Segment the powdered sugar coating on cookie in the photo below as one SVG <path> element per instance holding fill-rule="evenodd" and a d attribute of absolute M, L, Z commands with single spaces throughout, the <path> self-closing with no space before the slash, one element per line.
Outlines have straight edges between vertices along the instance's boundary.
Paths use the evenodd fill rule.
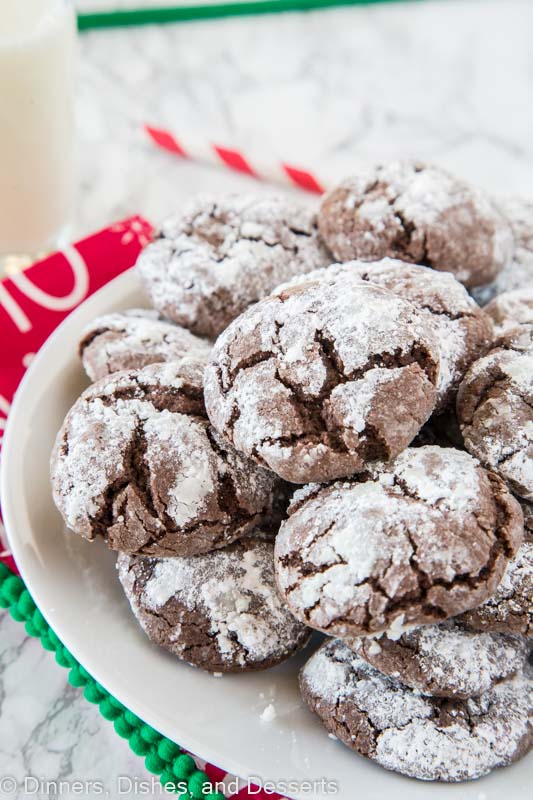
<path fill-rule="evenodd" d="M 87 389 L 71 409 L 57 437 L 51 464 L 52 483 L 55 502 L 69 528 L 90 540 L 101 535 L 112 549 L 147 555 L 187 555 L 220 547 L 247 533 L 272 512 L 278 483 L 274 477 L 240 456 L 223 442 L 206 419 L 202 393 L 203 362 L 183 358 L 181 362 L 150 365 L 142 370 L 120 372 L 100 380 Z"/>
<path fill-rule="evenodd" d="M 497 205 L 510 224 L 515 242 L 514 254 L 511 261 L 498 275 L 494 281 L 487 285 L 477 287 L 471 291 L 474 298 L 482 307 L 502 293 L 530 287 L 533 283 L 533 200 L 521 197 L 512 197 L 497 201 Z"/>
<path fill-rule="evenodd" d="M 503 335 L 518 325 L 529 324 L 533 324 L 533 280 L 529 286 L 500 294 L 485 307 L 486 312 L 493 322 L 495 335 Z"/>
<path fill-rule="evenodd" d="M 188 662 L 212 671 L 231 672 L 269 667 L 286 659 L 305 644 L 310 632 L 290 614 L 277 592 L 274 579 L 272 542 L 256 533 L 222 550 L 186 558 L 150 559 L 120 555 L 117 564 L 120 579 L 135 614 L 150 638 Z"/>
<path fill-rule="evenodd" d="M 186 329 L 161 319 L 156 311 L 144 309 L 132 309 L 125 311 L 108 314 L 98 317 L 83 329 L 79 352 L 85 370 L 90 379 L 94 381 L 115 372 L 127 369 L 140 369 L 150 364 L 181 359 L 186 356 L 206 361 L 211 348 L 211 343 L 192 334 Z"/>
<path fill-rule="evenodd" d="M 334 640 L 323 644 L 302 669 L 300 683 L 303 698 L 312 711 L 318 715 L 325 728 L 348 746 L 386 768 L 414 778 L 452 782 L 478 778 L 498 767 L 505 766 L 525 755 L 532 747 L 531 717 L 533 702 L 533 683 L 525 673 L 497 685 L 477 699 L 459 700 L 425 697 L 384 676 L 356 655 L 342 641 Z"/>
<path fill-rule="evenodd" d="M 163 223 L 159 236 L 141 253 L 137 263 L 137 271 L 148 295 L 155 307 L 167 317 L 199 334 L 214 337 L 251 304 L 264 297 L 277 285 L 294 275 L 326 265 L 331 259 L 318 235 L 314 213 L 295 201 L 276 196 L 231 195 L 223 198 L 200 197 L 182 213 Z"/>
<path fill-rule="evenodd" d="M 365 169 L 344 181 L 325 196 L 318 216 L 320 232 L 337 261 L 363 260 L 376 261 L 387 256 L 453 273 L 459 281 L 470 287 L 488 283 L 511 261 L 514 245 L 510 225 L 489 198 L 481 191 L 452 176 L 442 168 L 411 162 L 393 162 Z"/>
<path fill-rule="evenodd" d="M 462 615 L 461 620 L 474 629 L 484 631 L 496 631 L 514 633 L 533 639 L 533 542 L 525 541 L 507 567 L 501 582 L 496 591 L 484 604 Z"/>
<path fill-rule="evenodd" d="M 510 196 L 503 198 L 499 198 L 497 203 L 500 210 L 510 223 L 517 248 L 523 248 L 533 253 L 533 199 L 521 196 Z"/>
<path fill-rule="evenodd" d="M 361 471 L 370 461 L 390 459 L 408 445 L 435 407 L 439 357 L 434 334 L 414 306 L 380 287 L 343 276 L 337 281 L 312 281 L 275 293 L 251 308 L 224 331 L 215 344 L 205 375 L 206 408 L 213 425 L 241 451 L 293 483 L 331 479 Z"/>
<path fill-rule="evenodd" d="M 457 413 L 465 445 L 468 451 L 477 457 L 486 467 L 495 471 L 509 484 L 515 494 L 531 502 L 533 498 L 533 348 L 531 336 L 533 328 L 524 326 L 524 331 L 512 330 L 498 342 L 499 346 L 473 364 L 467 373 L 459 389 L 457 401 Z"/>
<path fill-rule="evenodd" d="M 437 410 L 441 411 L 453 401 L 458 385 L 470 364 L 486 351 L 492 340 L 492 329 L 490 320 L 451 273 L 436 272 L 430 268 L 407 263 L 397 259 L 385 258 L 375 262 L 352 261 L 344 264 L 335 264 L 292 280 L 287 286 L 294 286 L 305 280 L 338 280 L 344 276 L 355 278 L 389 289 L 399 296 L 411 302 L 426 319 L 434 331 L 440 350 L 440 367 L 437 388 Z"/>
<path fill-rule="evenodd" d="M 391 463 L 349 481 L 312 489 L 292 501 L 289 518 L 282 523 L 275 546 L 277 582 L 293 613 L 303 622 L 332 636 L 349 637 L 387 632 L 391 638 L 398 637 L 411 626 L 439 622 L 480 604 L 496 590 L 507 564 L 523 540 L 522 515 L 517 501 L 511 496 L 500 479 L 484 470 L 468 453 L 430 446 L 406 450 Z"/>
<path fill-rule="evenodd" d="M 359 637 L 345 641 L 356 653 L 381 672 L 396 679 L 414 689 L 433 696 L 464 698 L 478 696 L 492 688 L 495 684 L 522 671 L 527 657 L 526 643 L 521 637 L 498 633 L 477 633 L 467 629 L 453 619 L 442 624 L 421 626 L 405 633 L 398 639 L 392 640 L 385 635 L 378 640 L 367 637 Z"/>

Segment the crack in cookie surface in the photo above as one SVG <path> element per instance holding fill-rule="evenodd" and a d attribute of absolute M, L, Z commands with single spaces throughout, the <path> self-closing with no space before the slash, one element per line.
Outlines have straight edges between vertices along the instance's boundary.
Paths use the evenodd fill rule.
<path fill-rule="evenodd" d="M 279 480 L 240 456 L 222 442 L 207 420 L 202 398 L 203 363 L 188 361 L 153 365 L 142 370 L 118 373 L 91 386 L 79 399 L 67 417 L 58 438 L 52 462 L 52 478 L 55 501 L 69 527 L 90 539 L 101 535 L 113 549 L 146 555 L 187 555 L 221 547 L 245 534 L 262 521 L 282 513 Z"/>
<path fill-rule="evenodd" d="M 362 470 L 367 460 L 388 459 L 408 444 L 428 416 L 434 404 L 439 361 L 434 338 L 411 304 L 401 300 L 384 289 L 345 278 L 324 287 L 318 282 L 306 282 L 293 289 L 276 293 L 244 314 L 219 337 L 206 372 L 205 385 L 206 407 L 216 429 L 240 450 L 294 483 L 330 479 Z"/>
<path fill-rule="evenodd" d="M 485 472 L 470 455 L 434 446 L 407 450 L 390 465 L 330 486 L 315 488 L 292 501 L 288 519 L 282 525 L 276 543 L 277 575 L 279 586 L 294 614 L 304 622 L 330 635 L 343 636 L 376 633 L 401 627 L 438 622 L 484 601 L 496 588 L 506 567 L 522 540 L 521 511 L 498 477 Z"/>
<path fill-rule="evenodd" d="M 477 286 L 489 283 L 512 259 L 514 244 L 511 226 L 487 196 L 437 167 L 407 162 L 393 162 L 364 170 L 336 186 L 324 197 L 318 217 L 320 232 L 337 260 L 345 262 L 357 258 L 366 261 L 376 261 L 387 256 L 452 273 L 467 286 Z"/>
<path fill-rule="evenodd" d="M 318 234 L 314 214 L 305 207 L 280 197 L 229 196 L 218 201 L 206 197 L 191 205 L 181 216 L 166 221 L 159 237 L 141 253 L 137 266 L 142 281 L 152 301 L 166 316 L 198 333 L 214 337 L 251 304 L 265 296 L 277 285 L 293 276 L 327 264 L 331 259 Z"/>
<path fill-rule="evenodd" d="M 389 639 L 386 635 L 377 640 L 366 637 L 356 637 L 346 642 L 354 652 L 381 672 L 400 681 L 414 689 L 433 696 L 452 697 L 464 699 L 481 694 L 503 680 L 513 676 L 524 669 L 527 656 L 526 642 L 521 637 L 503 633 L 480 633 L 469 630 L 454 619 L 437 625 L 425 625 L 407 632 L 398 639 Z"/>
<path fill-rule="evenodd" d="M 130 309 L 124 312 L 118 312 L 98 317 L 85 327 L 78 347 L 78 351 L 85 370 L 90 379 L 94 381 L 118 371 L 129 369 L 140 369 L 150 364 L 178 360 L 184 357 L 190 357 L 206 361 L 211 345 L 208 341 L 195 336 L 191 332 L 172 323 L 162 320 L 156 312 L 146 309 Z"/>
<path fill-rule="evenodd" d="M 284 660 L 305 645 L 309 637 L 309 630 L 293 618 L 276 591 L 273 569 L 273 545 L 266 535 L 256 531 L 252 535 L 221 550 L 198 556 L 178 559 L 150 559 L 120 555 L 117 564 L 120 579 L 129 601 L 141 625 L 151 639 L 184 660 L 211 671 L 232 672 L 267 668 Z"/>
<path fill-rule="evenodd" d="M 440 273 L 425 267 L 390 258 L 386 258 L 372 263 L 357 261 L 333 265 L 294 279 L 284 286 L 289 289 L 304 281 L 319 281 L 325 283 L 345 278 L 353 278 L 382 287 L 411 302 L 424 317 L 435 333 L 440 348 L 440 368 L 437 386 L 437 412 L 441 412 L 453 404 L 459 383 L 472 362 L 485 353 L 492 341 L 493 335 L 492 327 L 489 319 L 468 294 L 465 288 L 449 273 Z"/>
<path fill-rule="evenodd" d="M 381 674 L 357 656 L 341 640 L 332 640 L 323 644 L 300 672 L 300 685 L 303 699 L 327 729 L 348 746 L 385 767 L 412 777 L 428 780 L 457 781 L 481 777 L 497 767 L 509 764 L 526 754 L 532 745 L 532 733 L 529 721 L 532 705 L 532 681 L 523 673 L 512 679 L 501 682 L 476 699 L 456 700 L 423 696 Z M 487 747 L 487 737 L 494 745 Z"/>
<path fill-rule="evenodd" d="M 458 393 L 457 414 L 466 448 L 488 468 L 492 469 L 508 482 L 515 493 L 526 500 L 533 500 L 533 348 L 530 331 L 522 332 L 515 331 L 486 356 L 475 362 L 466 375 Z"/>
<path fill-rule="evenodd" d="M 533 543 L 526 540 L 508 564 L 502 579 L 495 593 L 481 605 L 463 614 L 460 619 L 474 630 L 505 633 L 509 632 L 533 639 Z"/>

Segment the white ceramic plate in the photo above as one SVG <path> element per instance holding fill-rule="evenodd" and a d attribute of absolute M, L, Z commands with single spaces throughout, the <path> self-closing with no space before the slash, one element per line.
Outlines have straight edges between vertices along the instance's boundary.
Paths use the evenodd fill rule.
<path fill-rule="evenodd" d="M 51 499 L 48 462 L 54 438 L 67 410 L 87 383 L 76 353 L 81 327 L 99 314 L 144 304 L 133 272 L 125 273 L 87 301 L 62 324 L 35 358 L 21 385 L 11 411 L 3 446 L 1 492 L 5 525 L 14 556 L 30 592 L 52 628 L 84 667 L 110 692 L 147 723 L 192 752 L 241 777 L 258 776 L 264 781 L 301 781 L 301 788 L 289 793 L 294 798 L 335 797 L 345 800 L 420 800 L 448 798 L 455 800 L 527 800 L 533 781 L 531 758 L 479 781 L 460 785 L 429 784 L 402 778 L 371 763 L 329 738 L 317 720 L 302 706 L 297 687 L 297 673 L 303 657 L 264 673 L 216 678 L 184 664 L 150 643 L 134 620 L 114 572 L 115 556 L 100 542 L 92 544 L 66 532 Z M 316 787 L 312 794 L 303 781 L 333 781 L 338 791 Z M 277 714 L 272 722 L 261 721 L 261 712 L 272 702 Z"/>

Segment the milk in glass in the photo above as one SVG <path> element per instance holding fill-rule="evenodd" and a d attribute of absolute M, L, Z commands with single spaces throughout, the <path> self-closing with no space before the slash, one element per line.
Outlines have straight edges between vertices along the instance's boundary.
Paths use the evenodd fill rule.
<path fill-rule="evenodd" d="M 0 0 L 0 254 L 36 254 L 55 245 L 66 225 L 71 210 L 73 182 L 73 59 L 76 30 L 74 9 L 69 0 Z"/>

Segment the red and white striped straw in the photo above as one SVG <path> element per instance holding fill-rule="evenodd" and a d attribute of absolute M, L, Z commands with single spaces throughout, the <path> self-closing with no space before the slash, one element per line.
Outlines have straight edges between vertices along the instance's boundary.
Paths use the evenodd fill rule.
<path fill-rule="evenodd" d="M 264 163 L 248 156 L 238 149 L 230 148 L 195 138 L 178 137 L 168 130 L 145 125 L 145 130 L 151 139 L 160 147 L 184 158 L 219 167 L 223 166 L 263 181 L 295 187 L 316 194 L 321 194 L 328 189 L 327 183 L 321 180 L 312 172 L 287 163 L 283 161 L 275 163 Z"/>

